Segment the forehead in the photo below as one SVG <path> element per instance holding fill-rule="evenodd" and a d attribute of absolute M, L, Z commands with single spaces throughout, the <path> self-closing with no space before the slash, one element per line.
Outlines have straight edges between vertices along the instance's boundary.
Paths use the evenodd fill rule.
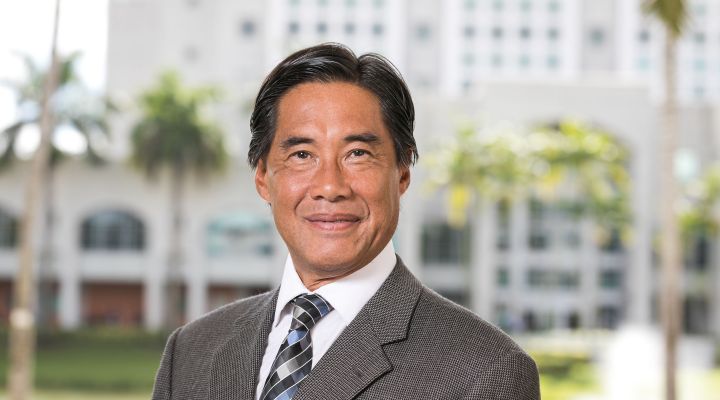
<path fill-rule="evenodd" d="M 349 131 L 366 131 L 378 134 L 388 134 L 382 116 L 379 100 L 372 92 L 353 83 L 339 82 L 331 83 L 303 83 L 293 88 L 281 97 L 279 102 L 276 129 L 276 135 L 297 134 L 309 134 L 313 131 L 322 131 L 326 133 L 342 133 L 337 131 L 347 131 L 345 133 L 361 133 Z"/>

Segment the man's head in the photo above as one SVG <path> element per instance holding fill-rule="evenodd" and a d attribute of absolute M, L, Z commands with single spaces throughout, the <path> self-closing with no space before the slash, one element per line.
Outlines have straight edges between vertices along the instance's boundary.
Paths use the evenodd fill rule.
<path fill-rule="evenodd" d="M 397 225 L 400 198 L 411 181 L 409 169 L 418 156 L 413 136 L 414 108 L 408 89 L 396 69 L 380 55 L 368 54 L 358 58 L 348 49 L 334 43 L 301 50 L 281 62 L 269 75 L 259 91 L 251 120 L 252 139 L 248 156 L 249 163 L 256 169 L 256 184 L 259 194 L 271 205 L 276 225 L 288 247 L 299 274 L 309 289 L 351 273 L 371 261 L 391 239 Z"/>

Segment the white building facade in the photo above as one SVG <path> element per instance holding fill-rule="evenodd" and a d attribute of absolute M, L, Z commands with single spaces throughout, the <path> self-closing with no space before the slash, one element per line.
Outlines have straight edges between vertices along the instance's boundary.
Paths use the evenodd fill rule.
<path fill-rule="evenodd" d="M 208 112 L 224 129 L 233 158 L 229 172 L 202 183 L 192 181 L 186 202 L 182 271 L 186 319 L 193 319 L 216 306 L 277 285 L 287 252 L 275 230 L 268 207 L 256 195 L 251 171 L 244 161 L 250 137 L 248 123 L 252 99 L 267 71 L 292 50 L 327 41 L 343 42 L 360 54 L 373 50 L 387 56 L 405 76 L 416 100 L 416 137 L 422 159 L 464 123 L 491 127 L 507 121 L 531 126 L 574 117 L 609 130 L 630 148 L 631 155 L 633 227 L 630 242 L 614 237 L 598 242 L 592 220 L 577 221 L 534 199 L 517 200 L 514 204 L 485 205 L 463 230 L 448 226 L 442 194 L 427 195 L 423 189 L 428 172 L 424 163 L 415 167 L 412 186 L 404 198 L 395 245 L 402 259 L 427 285 L 512 332 L 565 328 L 613 328 L 623 322 L 656 323 L 657 258 L 653 248 L 657 227 L 659 101 L 661 94 L 661 30 L 642 15 L 638 1 L 548 0 L 277 0 L 250 3 L 224 0 L 115 0 L 110 6 L 107 93 L 128 107 L 112 121 L 113 144 L 110 165 L 94 169 L 76 160 L 63 164 L 56 173 L 54 209 L 58 211 L 51 240 L 52 260 L 39 267 L 53 321 L 64 328 L 106 323 L 144 326 L 152 330 L 162 327 L 170 220 L 168 179 L 148 180 L 127 165 L 130 129 L 138 115 L 131 102 L 167 68 L 177 69 L 187 84 L 213 84 L 223 89 L 224 100 Z M 720 148 L 720 80 L 720 23 L 720 2 L 691 1 L 693 25 L 679 52 L 682 146 L 701 168 L 716 159 Z M 720 335 L 720 278 L 713 243 L 699 241 L 685 273 L 687 331 Z M 0 176 L 0 316 L 9 308 L 11 280 L 17 264 L 16 233 L 28 165 L 20 165 Z"/>

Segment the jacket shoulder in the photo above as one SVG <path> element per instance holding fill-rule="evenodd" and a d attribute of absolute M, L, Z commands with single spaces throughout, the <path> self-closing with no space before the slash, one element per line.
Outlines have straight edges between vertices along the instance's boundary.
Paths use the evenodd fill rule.
<path fill-rule="evenodd" d="M 472 358 L 482 359 L 481 364 L 490 364 L 501 359 L 511 353 L 525 353 L 516 342 L 500 329 L 466 308 L 459 305 L 445 298 L 428 288 L 424 288 L 422 292 L 415 312 L 414 321 L 425 329 L 440 329 L 443 333 L 439 338 L 451 344 L 450 348 L 458 350 L 458 357 L 466 357 L 468 362 L 473 362 Z"/>
<path fill-rule="evenodd" d="M 260 312 L 270 305 L 273 296 L 273 292 L 266 292 L 251 297 L 240 299 L 222 306 L 209 312 L 185 325 L 181 328 L 179 338 L 188 337 L 192 338 L 197 337 L 202 337 L 206 339 L 214 336 L 231 334 L 235 321 L 244 318 L 249 317 Z"/>

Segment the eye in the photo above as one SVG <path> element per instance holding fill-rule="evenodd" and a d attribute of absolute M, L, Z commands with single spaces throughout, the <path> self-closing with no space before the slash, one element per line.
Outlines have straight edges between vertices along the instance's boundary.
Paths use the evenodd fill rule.
<path fill-rule="evenodd" d="M 365 150 L 361 149 L 354 149 L 356 150 L 352 150 L 350 154 L 355 157 L 361 157 L 369 154 L 369 152 Z"/>
<path fill-rule="evenodd" d="M 295 157 L 299 159 L 306 159 L 310 157 L 310 154 L 306 151 L 297 151 L 291 155 L 291 157 Z"/>

